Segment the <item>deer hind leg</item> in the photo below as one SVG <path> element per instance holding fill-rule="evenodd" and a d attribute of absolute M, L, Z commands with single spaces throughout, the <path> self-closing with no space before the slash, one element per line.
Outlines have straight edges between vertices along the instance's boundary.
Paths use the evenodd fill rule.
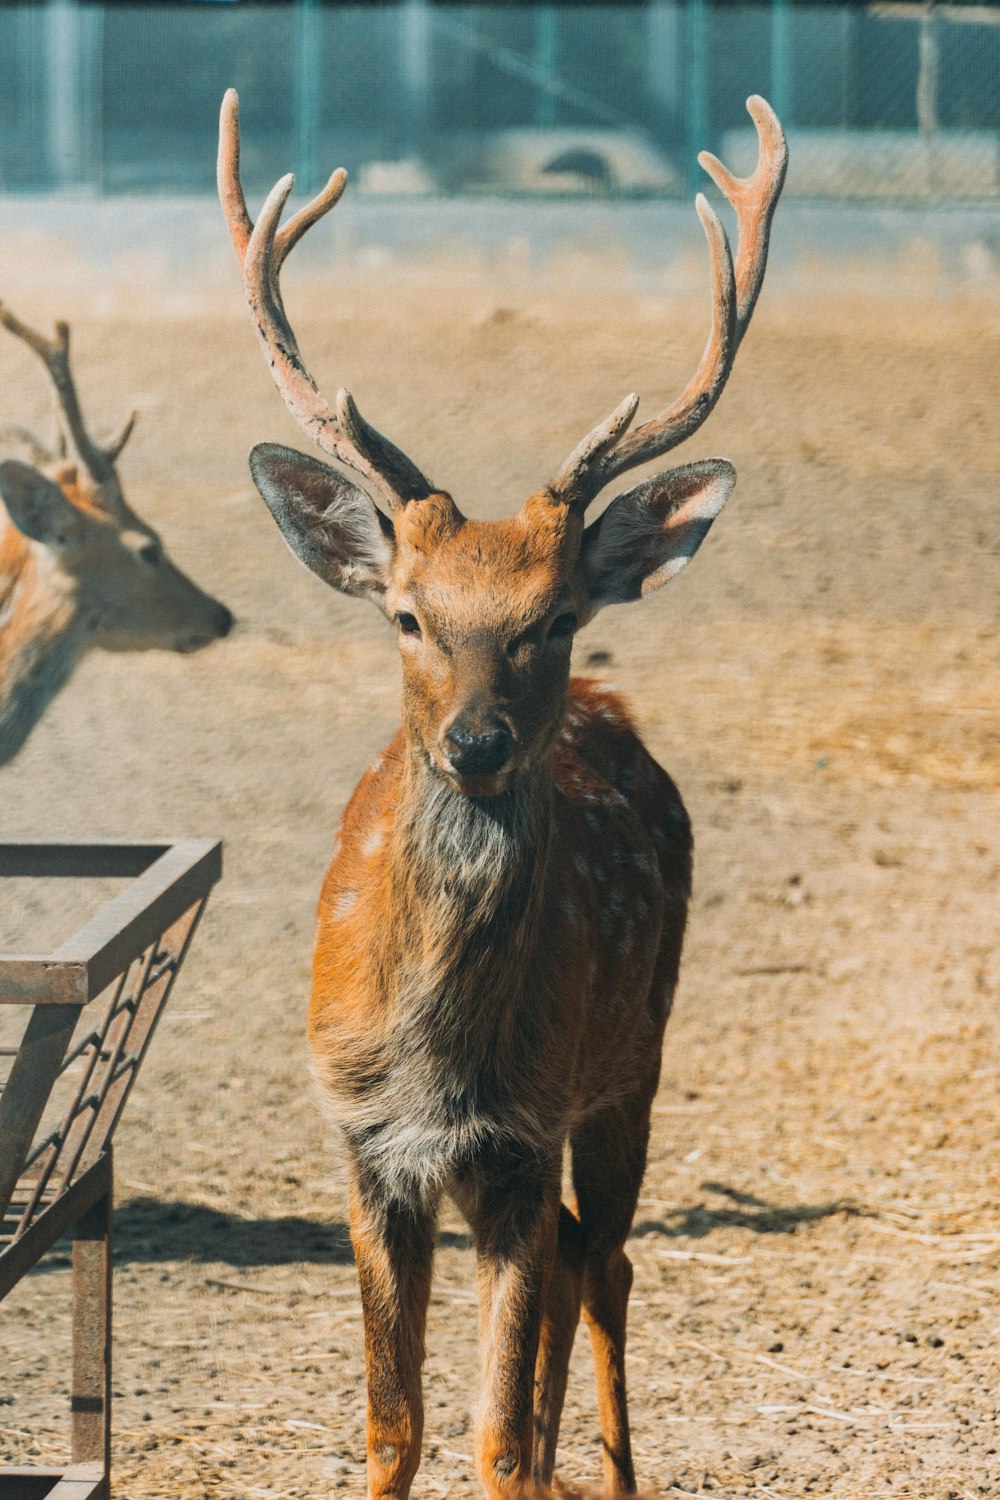
<path fill-rule="evenodd" d="M 419 1464 L 423 1424 L 421 1379 L 427 1306 L 429 1299 L 436 1216 L 434 1211 L 384 1199 L 358 1176 L 353 1185 L 351 1204 L 351 1235 L 359 1276 L 363 1310 L 367 1388 L 367 1435 L 368 1491 L 371 1500 L 406 1500 Z"/>
<path fill-rule="evenodd" d="M 609 1495 L 634 1494 L 635 1487 L 626 1392 L 625 1357 L 627 1304 L 634 1274 L 624 1246 L 633 1218 L 644 1171 L 649 1129 L 649 1102 L 641 1100 L 589 1119 L 572 1137 L 574 1187 L 584 1244 L 582 1307 L 590 1336 L 596 1379 L 605 1491 Z"/>
<path fill-rule="evenodd" d="M 476 1456 L 480 1479 L 490 1500 L 522 1495 L 530 1488 L 532 1471 L 534 1384 L 545 1286 L 555 1249 L 559 1186 L 559 1157 L 551 1164 L 522 1160 L 490 1161 L 455 1185 L 453 1192 L 472 1229 L 477 1256 L 482 1360 L 481 1397 L 476 1429 Z"/>
<path fill-rule="evenodd" d="M 565 1397 L 570 1357 L 580 1316 L 583 1281 L 584 1241 L 579 1221 L 564 1205 L 560 1205 L 556 1252 L 546 1286 L 535 1379 L 533 1476 L 536 1485 L 546 1488 L 552 1485 L 561 1415 Z"/>

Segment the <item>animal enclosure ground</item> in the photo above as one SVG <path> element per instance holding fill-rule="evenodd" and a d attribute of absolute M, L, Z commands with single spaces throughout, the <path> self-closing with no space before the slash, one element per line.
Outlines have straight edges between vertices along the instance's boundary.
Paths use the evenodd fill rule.
<path fill-rule="evenodd" d="M 576 645 L 576 670 L 616 681 L 632 701 L 651 748 L 677 778 L 696 826 L 696 887 L 680 990 L 668 1034 L 649 1170 L 629 1252 L 636 1264 L 629 1365 L 639 1480 L 662 1494 L 967 1500 L 1000 1490 L 1000 1220 L 998 959 L 1000 746 L 996 678 L 1000 370 L 996 303 L 792 294 L 768 286 L 721 407 L 682 456 L 729 455 L 741 474 L 735 496 L 685 577 L 646 603 L 600 614 Z M 293 561 L 249 482 L 244 454 L 259 438 L 299 441 L 265 373 L 234 284 L 231 305 L 197 321 L 161 320 L 147 303 L 73 326 L 79 382 L 95 427 L 138 403 L 141 423 L 121 467 L 139 509 L 160 527 L 176 560 L 238 615 L 233 637 L 199 656 L 92 656 L 0 780 L 3 831 L 13 835 L 221 834 L 227 866 L 118 1136 L 115 1417 L 116 1495 L 138 1500 L 364 1495 L 361 1322 L 336 1148 L 327 1141 L 307 1074 L 303 1029 L 315 900 L 345 796 L 396 724 L 398 676 L 391 632 L 371 608 L 330 594 Z M 295 296 L 288 294 L 304 353 L 329 392 L 347 383 L 365 412 L 474 515 L 510 510 L 551 474 L 578 438 L 633 388 L 648 414 L 685 382 L 705 338 L 705 300 L 459 293 L 446 275 L 385 288 L 361 276 L 347 298 Z M 0 1319 L 0 1449 L 9 1461 L 61 1457 L 66 1437 L 68 1270 L 55 1255 L 4 1305 Z M 426 1451 L 414 1494 L 471 1497 L 476 1318 L 472 1256 L 460 1219 L 444 1217 L 428 1341 Z M 561 1448 L 563 1477 L 589 1481 L 600 1473 L 592 1382 L 583 1333 L 575 1351 Z M 42 422 L 45 388 L 21 348 L 0 341 L 4 419 Z M 0 946 L 14 946 L 46 917 L 5 892 Z M 39 322 L 66 310 L 54 301 L 16 309 Z"/>

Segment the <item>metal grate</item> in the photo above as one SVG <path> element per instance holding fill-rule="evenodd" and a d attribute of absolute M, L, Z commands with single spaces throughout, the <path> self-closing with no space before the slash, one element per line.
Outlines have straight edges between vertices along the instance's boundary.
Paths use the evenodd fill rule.
<path fill-rule="evenodd" d="M 115 984 L 92 1006 L 98 1018 L 91 1022 L 88 1006 L 83 1036 L 74 1036 L 50 1091 L 49 1106 L 57 1106 L 67 1084 L 72 1091 L 53 1128 L 44 1131 L 28 1151 L 0 1228 L 0 1250 L 23 1234 L 46 1206 L 91 1167 L 108 1144 L 122 1112 L 160 1014 L 192 938 L 205 903 L 204 898 L 128 966 Z M 0 1057 L 17 1058 L 19 1048 L 0 1048 Z"/>
<path fill-rule="evenodd" d="M 0 1469 L 0 1500 L 9 1494 L 99 1500 L 109 1493 L 110 1395 L 110 1222 L 112 1137 L 221 867 L 221 844 L 204 840 L 144 842 L 110 839 L 93 843 L 0 841 L 0 877 L 28 880 L 129 878 L 129 884 L 72 937 L 50 953 L 0 953 L 0 1032 L 20 1036 L 0 1044 L 0 1301 L 63 1233 L 73 1234 L 73 1467 L 62 1470 Z"/>

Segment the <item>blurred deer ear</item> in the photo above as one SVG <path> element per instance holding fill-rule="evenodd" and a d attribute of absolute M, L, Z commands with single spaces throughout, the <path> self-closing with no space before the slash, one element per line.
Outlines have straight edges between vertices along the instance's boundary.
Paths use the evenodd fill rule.
<path fill-rule="evenodd" d="M 395 548 L 393 527 L 365 492 L 330 465 L 278 444 L 259 444 L 250 453 L 250 469 L 259 492 L 272 513 L 287 544 L 296 557 L 326 583 L 347 594 L 370 598 L 381 607 Z"/>
<path fill-rule="evenodd" d="M 584 534 L 581 556 L 585 582 L 594 611 L 605 605 L 635 600 L 657 589 L 679 573 L 692 558 L 731 493 L 737 475 L 727 460 L 713 459 L 678 468 L 652 478 L 616 498 Z"/>
<path fill-rule="evenodd" d="M 84 524 L 79 512 L 67 499 L 57 484 L 32 465 L 10 459 L 0 465 L 0 495 L 14 524 L 26 537 L 53 548 L 66 547 L 78 541 L 82 534 Z"/>

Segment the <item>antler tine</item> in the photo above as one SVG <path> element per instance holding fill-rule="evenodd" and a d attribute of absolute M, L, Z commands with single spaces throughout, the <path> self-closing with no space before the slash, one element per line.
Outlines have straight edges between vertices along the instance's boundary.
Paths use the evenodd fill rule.
<path fill-rule="evenodd" d="M 292 217 L 276 236 L 275 247 L 275 271 L 279 270 L 287 256 L 309 228 L 335 206 L 341 197 L 347 185 L 348 175 L 345 169 L 337 167 L 331 175 L 324 189 Z"/>
<path fill-rule="evenodd" d="M 105 445 L 105 450 L 111 462 L 115 463 L 128 441 L 134 429 L 138 416 L 138 409 L 132 409 L 127 416 L 122 426 L 115 435 Z"/>
<path fill-rule="evenodd" d="M 768 102 L 758 94 L 747 99 L 747 109 L 757 129 L 759 149 L 757 166 L 749 178 L 738 178 L 711 152 L 701 152 L 698 160 L 736 211 L 738 224 L 738 255 L 736 273 L 738 338 L 742 338 L 750 319 L 763 282 L 772 217 L 786 176 L 788 156 L 787 144 L 778 119 Z"/>
<path fill-rule="evenodd" d="M 632 422 L 639 404 L 639 397 L 632 393 L 601 423 L 589 433 L 573 451 L 557 474 L 550 487 L 555 494 L 564 495 L 575 485 L 579 487 L 591 473 L 592 469 L 617 442 Z"/>
<path fill-rule="evenodd" d="M 243 284 L 255 327 L 277 389 L 297 423 L 326 453 L 359 473 L 393 510 L 433 492 L 431 484 L 402 452 L 363 419 L 346 391 L 339 392 L 336 411 L 330 407 L 304 364 L 283 305 L 278 275 L 286 258 L 305 233 L 339 201 L 347 181 L 346 171 L 337 168 L 321 192 L 279 229 L 280 219 L 295 181 L 289 173 L 271 189 L 255 226 L 246 208 L 239 170 L 240 149 L 238 95 L 230 88 L 222 103 L 218 164 L 219 194 L 242 274 Z"/>
<path fill-rule="evenodd" d="M 0 303 L 0 323 L 32 349 L 45 365 L 55 390 L 61 420 L 59 430 L 70 438 L 79 460 L 90 475 L 99 499 L 106 505 L 120 509 L 125 505 L 115 469 L 115 463 L 132 429 L 136 413 L 131 414 L 120 434 L 107 447 L 97 443 L 87 431 L 71 370 L 69 357 L 70 331 L 65 320 L 55 323 L 55 338 L 48 338 L 17 317 L 4 305 Z"/>
<path fill-rule="evenodd" d="M 697 370 L 680 397 L 658 415 L 626 435 L 635 406 L 621 422 L 632 397 L 579 444 L 553 481 L 552 489 L 569 502 L 585 507 L 616 475 L 669 451 L 691 435 L 707 418 L 721 395 L 759 294 L 765 270 L 771 220 L 783 184 L 787 163 L 787 148 L 778 118 L 764 99 L 753 95 L 746 104 L 758 132 L 759 160 L 752 177 L 739 180 L 711 153 L 702 153 L 698 159 L 736 210 L 739 234 L 735 267 L 726 231 L 714 209 L 700 193 L 695 204 L 709 243 L 712 289 L 712 323 L 709 338 Z"/>
<path fill-rule="evenodd" d="M 0 443 L 10 441 L 21 445 L 30 455 L 32 462 L 37 465 L 50 465 L 57 462 L 57 455 L 52 451 L 30 430 L 17 424 L 5 424 L 0 427 Z"/>
<path fill-rule="evenodd" d="M 220 130 L 217 166 L 217 184 L 225 219 L 241 270 L 243 266 L 247 248 L 254 226 L 247 209 L 241 181 L 240 160 L 239 103 L 237 91 L 231 87 L 225 92 L 220 113 Z"/>

